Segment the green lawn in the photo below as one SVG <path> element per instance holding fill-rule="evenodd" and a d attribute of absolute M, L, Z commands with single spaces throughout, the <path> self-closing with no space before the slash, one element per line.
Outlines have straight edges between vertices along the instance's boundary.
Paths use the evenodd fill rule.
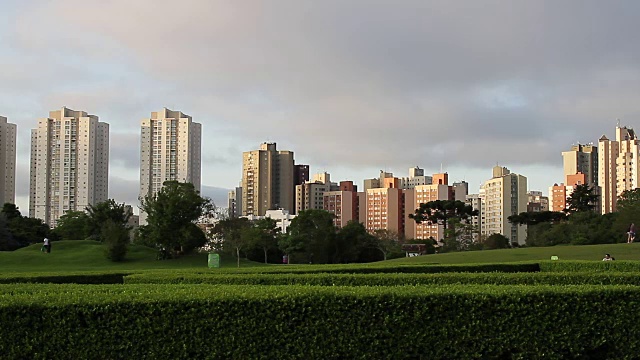
<path fill-rule="evenodd" d="M 156 260 L 156 250 L 141 246 L 131 246 L 125 262 L 115 263 L 107 260 L 104 255 L 104 246 L 97 241 L 80 240 L 78 241 L 59 241 L 53 243 L 52 253 L 47 254 L 40 251 L 40 243 L 12 252 L 0 252 L 0 273 L 23 272 L 35 272 L 116 271 L 165 269 L 202 270 L 207 269 L 207 255 L 202 253 L 182 257 L 177 259 L 160 261 Z M 404 258 L 369 264 L 375 266 L 389 264 L 450 264 L 473 263 L 494 263 L 549 260 L 552 255 L 558 256 L 560 260 L 587 260 L 600 261 L 605 253 L 609 253 L 618 260 L 640 260 L 640 244 L 610 244 L 608 245 L 561 246 L 552 247 L 510 249 L 464 252 L 428 255 L 410 258 Z M 231 269 L 236 267 L 235 259 L 230 256 L 222 256 L 221 267 Z M 264 264 L 242 260 L 241 268 L 264 266 Z"/>
<path fill-rule="evenodd" d="M 640 260 L 640 243 L 628 244 L 625 243 L 621 244 L 612 244 L 569 246 L 539 247 L 493 250 L 461 252 L 427 255 L 409 258 L 396 259 L 387 261 L 386 263 L 418 264 L 422 263 L 445 264 L 476 263 L 492 263 L 507 262 L 528 261 L 549 260 L 554 255 L 559 257 L 559 260 L 588 260 L 601 261 L 605 254 L 609 253 L 617 260 Z"/>
<path fill-rule="evenodd" d="M 48 254 L 40 252 L 41 244 L 36 244 L 11 252 L 0 252 L 0 273 L 17 272 L 51 272 L 70 271 L 139 270 L 162 269 L 207 269 L 207 254 L 195 254 L 181 257 L 177 259 L 157 261 L 156 257 L 157 251 L 147 247 L 135 245 L 131 246 L 125 261 L 116 263 L 108 260 L 104 254 L 104 245 L 100 242 L 88 240 L 78 240 L 76 241 L 62 241 L 52 242 L 52 252 Z M 221 267 L 236 267 L 235 259 L 222 257 Z M 258 266 L 263 264 L 242 260 L 241 267 Z"/>

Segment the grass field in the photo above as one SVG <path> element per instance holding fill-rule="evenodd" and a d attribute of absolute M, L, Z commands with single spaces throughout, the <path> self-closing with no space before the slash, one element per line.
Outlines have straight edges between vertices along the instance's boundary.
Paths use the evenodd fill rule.
<path fill-rule="evenodd" d="M 85 240 L 76 241 L 60 241 L 52 243 L 52 252 L 48 254 L 40 252 L 41 244 L 36 244 L 11 252 L 0 252 L 0 272 L 27 272 L 72 271 L 134 270 L 155 269 L 203 269 L 207 267 L 207 254 L 196 254 L 185 256 L 175 259 L 160 261 L 156 260 L 157 251 L 147 247 L 135 245 L 131 246 L 125 261 L 116 263 L 105 258 L 103 244 L 97 241 Z M 222 257 L 221 267 L 236 267 L 235 259 Z M 241 267 L 258 266 L 263 264 L 242 260 Z"/>
<path fill-rule="evenodd" d="M 40 251 L 40 243 L 11 252 L 0 252 L 0 273 L 17 272 L 102 271 L 169 269 L 207 269 L 207 254 L 188 255 L 177 259 L 160 261 L 156 260 L 156 250 L 141 246 L 131 246 L 125 262 L 115 263 L 107 260 L 104 255 L 104 246 L 97 241 L 80 240 L 54 242 L 51 254 L 45 254 Z M 552 255 L 558 256 L 560 260 L 587 260 L 600 261 L 605 253 L 609 253 L 618 260 L 640 260 L 640 244 L 609 244 L 607 245 L 561 246 L 537 248 L 526 248 L 435 254 L 409 258 L 404 258 L 375 263 L 376 264 L 451 264 L 474 263 L 494 263 L 549 260 Z M 235 259 L 229 256 L 222 256 L 221 268 L 236 268 Z M 242 260 L 241 268 L 261 266 L 266 266 L 260 263 Z"/>

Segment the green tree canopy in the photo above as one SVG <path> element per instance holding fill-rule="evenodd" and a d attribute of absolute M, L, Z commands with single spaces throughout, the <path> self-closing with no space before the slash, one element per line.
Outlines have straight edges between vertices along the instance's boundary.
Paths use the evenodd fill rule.
<path fill-rule="evenodd" d="M 109 220 L 122 227 L 126 227 L 128 221 L 131 214 L 125 210 L 125 203 L 119 204 L 112 198 L 94 205 L 90 205 L 86 208 L 88 219 L 88 228 L 89 236 L 99 239 L 102 232 L 102 226 Z"/>
<path fill-rule="evenodd" d="M 327 211 L 323 210 L 310 209 L 301 211 L 292 221 L 289 230 L 288 236 L 283 236 L 279 242 L 279 248 L 290 257 L 294 254 L 302 257 L 305 262 L 320 263 L 328 263 L 334 250 L 335 231 L 335 227 L 333 223 L 333 214 Z"/>
<path fill-rule="evenodd" d="M 158 192 L 141 198 L 141 209 L 146 215 L 147 226 L 141 232 L 149 241 L 157 246 L 171 257 L 190 250 L 184 246 L 191 243 L 192 239 L 187 238 L 195 235 L 193 226 L 198 219 L 214 209 L 213 203 L 209 199 L 201 197 L 191 183 L 182 183 L 175 181 L 166 181 Z M 205 238 L 198 236 L 200 243 Z"/>
<path fill-rule="evenodd" d="M 518 225 L 535 225 L 539 223 L 545 222 L 549 222 L 553 223 L 565 220 L 567 216 L 564 212 L 546 211 L 542 212 L 523 212 L 519 214 L 515 215 L 511 215 L 508 217 L 508 221 L 513 224 Z"/>
<path fill-rule="evenodd" d="M 575 186 L 571 194 L 567 199 L 565 212 L 572 214 L 578 212 L 590 211 L 594 211 L 597 205 L 598 197 L 595 193 L 593 188 L 587 184 L 582 184 Z"/>
<path fill-rule="evenodd" d="M 471 205 L 468 205 L 461 201 L 457 200 L 436 200 L 425 203 L 421 203 L 419 207 L 415 210 L 414 214 L 410 214 L 409 217 L 419 224 L 424 222 L 431 225 L 437 224 L 439 225 L 443 225 L 446 231 L 450 219 L 454 218 L 460 220 L 460 222 L 467 223 L 472 216 L 478 216 L 478 211 L 473 209 Z"/>
<path fill-rule="evenodd" d="M 221 252 L 228 251 L 233 251 L 237 259 L 237 266 L 240 267 L 240 251 L 248 246 L 248 238 L 245 231 L 253 226 L 247 218 L 227 218 L 217 222 L 214 227 L 210 231 L 210 236 L 212 239 L 212 245 L 214 249 Z"/>
<path fill-rule="evenodd" d="M 90 234 L 90 219 L 86 212 L 80 211 L 68 211 L 57 220 L 55 229 L 53 230 L 61 239 L 68 240 L 79 240 L 86 239 Z"/>

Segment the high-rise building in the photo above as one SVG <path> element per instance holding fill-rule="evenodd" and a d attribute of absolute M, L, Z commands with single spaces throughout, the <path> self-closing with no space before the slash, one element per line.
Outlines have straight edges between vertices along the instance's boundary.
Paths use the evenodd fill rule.
<path fill-rule="evenodd" d="M 83 111 L 75 111 L 64 107 L 60 110 L 51 111 L 48 118 L 38 119 L 38 127 L 31 132 L 30 216 L 39 218 L 54 228 L 57 221 L 66 211 L 83 211 L 87 206 L 108 200 L 109 129 L 109 124 L 99 121 L 97 116 L 88 114 Z"/>
<path fill-rule="evenodd" d="M 524 176 L 512 173 L 505 167 L 497 166 L 493 168 L 493 178 L 483 183 L 481 189 L 483 217 L 481 227 L 481 232 L 485 237 L 497 233 L 501 234 L 509 239 L 511 243 L 524 244 L 526 237 L 526 226 L 513 224 L 508 221 L 508 217 L 512 215 L 516 215 L 527 211 L 527 180 Z"/>
<path fill-rule="evenodd" d="M 263 143 L 258 150 L 243 152 L 242 199 L 242 215 L 249 215 L 264 216 L 267 210 L 283 208 L 293 214 L 295 209 L 294 162 L 294 153 L 290 151 L 278 151 L 275 143 Z"/>
<path fill-rule="evenodd" d="M 434 184 L 427 185 L 420 185 L 413 188 L 404 190 L 405 200 L 405 237 L 408 239 L 425 239 L 432 238 L 440 242 L 444 237 L 444 225 L 423 223 L 417 224 L 414 220 L 409 218 L 409 215 L 414 213 L 420 206 L 420 204 L 425 204 L 432 201 L 441 200 L 452 200 L 452 191 L 451 186 L 444 184 Z"/>
<path fill-rule="evenodd" d="M 549 210 L 552 211 L 560 212 L 565 210 L 567 206 L 567 201 L 569 197 L 573 192 L 576 186 L 586 184 L 586 175 L 581 173 L 566 176 L 566 183 L 555 184 L 549 188 Z"/>
<path fill-rule="evenodd" d="M 430 185 L 432 182 L 432 176 L 424 176 L 424 169 L 417 167 L 409 168 L 409 176 L 400 178 L 400 189 L 412 189 L 417 186 L 424 185 Z"/>
<path fill-rule="evenodd" d="M 350 221 L 359 221 L 359 211 L 360 213 L 359 199 L 357 191 L 357 186 L 354 185 L 352 181 L 340 181 L 339 190 L 323 192 L 323 209 L 334 214 L 334 224 L 337 228 L 341 228 Z"/>
<path fill-rule="evenodd" d="M 237 187 L 233 190 L 229 191 L 228 196 L 228 214 L 230 218 L 236 218 L 242 216 L 242 187 Z"/>
<path fill-rule="evenodd" d="M 631 190 L 640 187 L 640 163 L 638 160 L 640 153 L 640 140 L 638 140 L 634 130 L 625 126 L 620 128 L 619 124 L 616 128 L 616 140 L 610 140 L 604 135 L 599 139 L 598 146 L 598 184 L 600 188 L 598 190 L 601 196 L 601 213 L 607 213 L 616 211 L 616 206 L 617 198 L 626 190 Z"/>
<path fill-rule="evenodd" d="M 175 181 L 193 184 L 197 191 L 201 191 L 201 124 L 192 121 L 192 117 L 181 112 L 164 108 L 160 111 L 151 113 L 151 118 L 141 120 L 140 177 L 140 196 L 142 197 L 156 193 L 161 189 L 165 181 Z"/>
<path fill-rule="evenodd" d="M 366 218 L 365 227 L 370 232 L 377 230 L 386 230 L 399 233 L 404 234 L 405 217 L 404 210 L 404 194 L 402 189 L 389 187 L 385 188 L 375 188 L 366 190 Z"/>
<path fill-rule="evenodd" d="M 331 183 L 325 183 L 317 180 L 313 182 L 309 182 L 296 186 L 296 214 L 299 214 L 301 211 L 313 209 L 323 209 L 324 204 L 323 193 L 330 191 Z"/>
<path fill-rule="evenodd" d="M 458 182 L 454 182 L 452 188 L 454 196 L 454 200 L 458 201 L 465 202 L 468 194 L 468 191 L 469 187 L 467 182 L 465 181 L 462 181 Z"/>
<path fill-rule="evenodd" d="M 308 181 L 309 181 L 310 170 L 309 169 L 309 165 L 300 164 L 296 164 L 295 166 L 294 164 L 294 186 L 303 184 L 304 183 Z"/>
<path fill-rule="evenodd" d="M 586 145 L 579 144 L 573 145 L 569 151 L 562 152 L 564 171 L 564 176 L 572 175 L 578 173 L 585 174 L 586 180 L 586 184 L 593 185 L 598 185 L 598 148 L 591 143 Z"/>
<path fill-rule="evenodd" d="M 549 211 L 549 198 L 543 195 L 541 191 L 529 191 L 527 194 L 528 198 L 527 207 L 527 212 L 540 212 Z"/>
<path fill-rule="evenodd" d="M 17 128 L 16 124 L 8 123 L 7 118 L 0 116 L 0 185 L 2 186 L 0 192 L 0 205 L 7 203 L 15 203 L 15 184 L 16 162 L 16 144 Z"/>
<path fill-rule="evenodd" d="M 473 236 L 473 240 L 476 241 L 478 240 L 478 233 L 482 227 L 483 212 L 482 205 L 482 196 L 479 194 L 470 194 L 466 196 L 465 203 L 471 206 L 473 210 L 478 210 L 478 215 L 471 217 L 470 223 L 477 232 L 474 232 Z"/>

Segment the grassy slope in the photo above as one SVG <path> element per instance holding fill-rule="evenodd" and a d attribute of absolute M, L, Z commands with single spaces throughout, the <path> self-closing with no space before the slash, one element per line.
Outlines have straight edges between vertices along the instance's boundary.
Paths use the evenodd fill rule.
<path fill-rule="evenodd" d="M 531 248 L 525 248 L 462 252 L 429 255 L 410 258 L 405 258 L 390 260 L 386 263 L 407 264 L 433 263 L 446 264 L 473 263 L 489 263 L 506 262 L 548 260 L 554 255 L 558 256 L 560 260 L 588 260 L 601 261 L 605 254 L 609 253 L 617 260 L 640 260 L 640 243 L 628 244 L 613 244 L 570 246 L 562 246 Z"/>
<path fill-rule="evenodd" d="M 207 254 L 198 254 L 182 257 L 178 259 L 161 261 L 155 260 L 156 251 L 150 248 L 132 245 L 125 261 L 120 263 L 111 262 L 105 258 L 103 245 L 98 242 L 81 240 L 83 241 L 62 241 L 53 243 L 52 253 L 48 254 L 40 252 L 40 245 L 36 244 L 13 252 L 0 252 L 0 273 L 19 272 L 101 271 L 108 270 L 114 271 L 164 269 L 184 269 L 203 270 L 207 268 Z M 375 263 L 370 265 L 399 264 L 430 264 L 491 263 L 548 260 L 553 255 L 559 256 L 560 260 L 589 260 L 600 261 L 605 253 L 610 253 L 618 260 L 640 260 L 640 244 L 610 244 L 606 245 L 565 246 L 495 250 L 439 254 L 397 259 Z M 236 267 L 235 258 L 222 256 L 221 268 L 232 268 Z M 256 262 L 241 261 L 242 268 L 264 265 Z"/>
<path fill-rule="evenodd" d="M 40 244 L 33 245 L 11 252 L 0 252 L 0 273 L 15 272 L 36 272 L 83 271 L 165 269 L 207 269 L 207 254 L 197 254 L 186 256 L 176 259 L 160 261 L 155 260 L 157 252 L 153 249 L 141 246 L 131 246 L 125 261 L 118 263 L 109 261 L 104 254 L 104 246 L 99 242 L 87 240 L 80 240 L 76 241 L 60 241 L 52 243 L 52 252 L 48 254 L 40 252 Z M 236 267 L 235 259 L 222 257 L 221 267 Z M 241 267 L 258 266 L 262 264 L 245 261 L 241 261 Z"/>

